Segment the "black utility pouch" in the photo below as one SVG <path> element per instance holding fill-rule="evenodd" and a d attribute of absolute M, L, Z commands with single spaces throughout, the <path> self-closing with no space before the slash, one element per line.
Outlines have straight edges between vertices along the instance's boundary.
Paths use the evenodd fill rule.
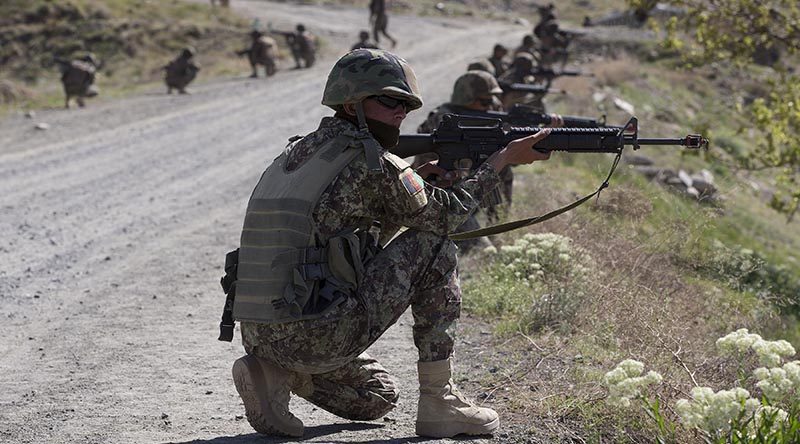
<path fill-rule="evenodd" d="M 219 341 L 232 342 L 234 332 L 235 322 L 233 318 L 233 311 L 235 296 L 238 262 L 238 257 L 239 249 L 226 253 L 225 266 L 224 268 L 225 274 L 220 281 L 223 290 L 226 295 L 226 299 L 220 324 L 220 334 L 218 338 Z"/>

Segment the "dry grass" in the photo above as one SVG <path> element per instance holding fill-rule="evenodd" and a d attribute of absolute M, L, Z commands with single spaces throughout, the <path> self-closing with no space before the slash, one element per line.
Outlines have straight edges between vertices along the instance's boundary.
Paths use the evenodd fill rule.
<path fill-rule="evenodd" d="M 675 416 L 669 407 L 679 398 L 688 398 L 691 388 L 697 384 L 721 389 L 733 387 L 737 369 L 715 352 L 714 341 L 731 330 L 743 327 L 759 330 L 762 326 L 780 322 L 772 309 L 763 302 L 742 300 L 721 287 L 699 280 L 677 260 L 678 249 L 698 240 L 697 227 L 707 215 L 698 210 L 695 220 L 671 220 L 646 242 L 636 242 L 637 227 L 653 214 L 652 196 L 625 183 L 605 191 L 599 203 L 534 227 L 532 231 L 557 233 L 570 237 L 595 260 L 589 295 L 567 331 L 545 331 L 528 335 L 520 333 L 501 336 L 486 345 L 487 338 L 467 329 L 468 342 L 474 341 L 475 349 L 491 350 L 480 359 L 496 368 L 471 390 L 481 392 L 488 405 L 498 409 L 514 435 L 526 436 L 526 442 L 653 442 L 653 429 L 643 413 L 632 410 L 623 414 L 604 405 L 605 389 L 601 386 L 602 375 L 623 359 L 634 358 L 664 375 L 664 382 L 654 393 L 666 407 L 666 415 L 674 421 Z M 516 196 L 532 196 L 535 189 L 539 198 L 524 198 L 525 204 L 512 209 L 510 217 L 529 216 L 554 207 L 553 201 L 563 203 L 592 188 L 578 178 L 564 180 L 564 186 L 554 191 L 550 179 L 545 175 L 518 174 Z M 462 260 L 465 276 L 475 275 L 484 265 L 479 255 Z M 499 243 L 508 243 L 524 233 L 517 232 L 494 239 Z M 679 442 L 696 442 L 690 432 L 680 431 Z"/>

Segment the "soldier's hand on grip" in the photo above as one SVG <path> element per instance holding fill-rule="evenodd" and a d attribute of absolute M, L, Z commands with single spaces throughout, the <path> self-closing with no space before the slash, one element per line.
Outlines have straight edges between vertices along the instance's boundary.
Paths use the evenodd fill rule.
<path fill-rule="evenodd" d="M 549 152 L 546 153 L 533 149 L 534 145 L 547 137 L 550 133 L 550 128 L 543 128 L 535 134 L 510 142 L 505 148 L 497 153 L 495 159 L 490 158 L 497 171 L 508 165 L 512 165 L 529 164 L 535 161 L 547 160 L 550 156 Z M 498 161 L 505 165 L 497 165 Z"/>

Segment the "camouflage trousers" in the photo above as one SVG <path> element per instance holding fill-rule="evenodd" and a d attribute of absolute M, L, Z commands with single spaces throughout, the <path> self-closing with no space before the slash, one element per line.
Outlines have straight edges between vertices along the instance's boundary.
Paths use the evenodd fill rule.
<path fill-rule="evenodd" d="M 374 419 L 384 415 L 395 406 L 399 393 L 392 378 L 380 364 L 364 352 L 371 345 L 411 306 L 414 321 L 413 334 L 420 361 L 427 362 L 447 359 L 452 355 L 456 322 L 460 315 L 461 295 L 457 272 L 456 246 L 449 239 L 426 232 L 409 230 L 399 236 L 367 263 L 363 280 L 356 294 L 319 319 L 278 324 L 241 323 L 243 345 L 248 354 L 254 354 L 294 373 L 297 383 L 292 389 L 297 395 L 330 412 L 347 419 Z"/>

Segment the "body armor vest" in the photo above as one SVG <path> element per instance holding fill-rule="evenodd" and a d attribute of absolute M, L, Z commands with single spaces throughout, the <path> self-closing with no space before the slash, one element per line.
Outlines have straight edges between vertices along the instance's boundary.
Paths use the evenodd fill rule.
<path fill-rule="evenodd" d="M 299 167 L 291 172 L 285 169 L 288 150 L 284 151 L 264 172 L 248 203 L 241 239 L 233 316 L 238 320 L 266 323 L 278 323 L 317 318 L 336 306 L 343 298 L 337 294 L 338 300 L 328 291 L 325 311 L 309 311 L 310 299 L 320 297 L 319 284 L 331 276 L 328 257 L 333 253 L 326 245 L 320 245 L 312 214 L 322 193 L 341 171 L 364 150 L 352 148 L 355 133 L 347 131 L 325 143 Z M 330 263 L 341 262 L 334 259 Z"/>

